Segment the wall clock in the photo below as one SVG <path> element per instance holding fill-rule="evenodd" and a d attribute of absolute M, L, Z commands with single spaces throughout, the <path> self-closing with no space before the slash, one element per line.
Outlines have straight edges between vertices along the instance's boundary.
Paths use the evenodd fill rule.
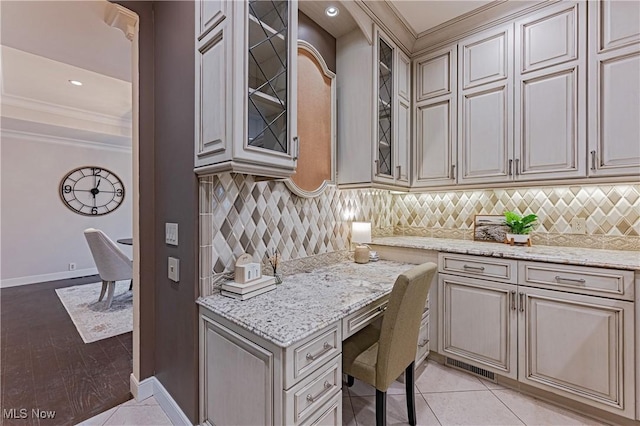
<path fill-rule="evenodd" d="M 63 202 L 68 208 L 76 213 L 88 216 L 105 215 L 115 210 L 124 202 L 125 190 L 124 186 L 120 178 L 112 172 L 104 168 L 92 166 L 78 168 L 71 171 L 63 178 L 60 184 L 59 191 Z"/>

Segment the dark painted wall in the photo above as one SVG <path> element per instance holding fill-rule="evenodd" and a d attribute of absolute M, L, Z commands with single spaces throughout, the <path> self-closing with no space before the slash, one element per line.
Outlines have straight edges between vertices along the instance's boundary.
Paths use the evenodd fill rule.
<path fill-rule="evenodd" d="M 298 14 L 298 38 L 306 41 L 312 44 L 319 52 L 323 57 L 328 67 L 331 71 L 336 72 L 336 42 L 335 38 L 321 27 L 314 21 L 306 15 L 299 11 Z"/>
<path fill-rule="evenodd" d="M 198 419 L 198 350 L 197 307 L 195 303 L 198 293 L 197 281 L 198 185 L 193 169 L 194 147 L 194 18 L 195 9 L 192 1 L 131 2 L 123 0 L 118 3 L 140 14 L 140 163 L 141 295 L 141 379 L 155 375 L 194 424 Z M 179 247 L 168 246 L 164 243 L 165 222 L 179 223 Z M 167 278 L 167 260 L 169 256 L 180 259 L 180 283 L 174 283 Z"/>
<path fill-rule="evenodd" d="M 156 323 L 155 362 L 156 378 L 162 383 L 192 422 L 198 422 L 198 328 L 196 299 L 198 295 L 197 277 L 198 183 L 193 171 L 194 161 L 194 130 L 195 76 L 194 33 L 195 7 L 192 1 L 158 1 L 154 3 L 155 51 L 155 187 L 156 207 L 155 216 L 156 236 Z M 174 222 L 179 224 L 179 247 L 168 246 L 164 242 L 165 222 Z M 180 284 L 174 283 L 167 278 L 167 260 L 169 256 L 180 258 Z"/>

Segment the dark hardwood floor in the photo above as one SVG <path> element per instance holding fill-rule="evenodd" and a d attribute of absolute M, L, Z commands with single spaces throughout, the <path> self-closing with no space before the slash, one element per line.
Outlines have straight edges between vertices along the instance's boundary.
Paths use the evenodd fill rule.
<path fill-rule="evenodd" d="M 94 276 L 0 289 L 0 378 L 1 410 L 0 425 L 70 425 L 78 423 L 131 398 L 129 391 L 129 377 L 132 370 L 132 332 L 91 343 L 85 344 L 55 292 L 58 288 L 101 281 L 98 276 Z M 45 411 L 56 411 L 53 419 L 33 418 L 33 409 Z M 13 418 L 8 418 L 10 409 L 17 409 Z M 20 409 L 26 409 L 26 418 L 20 419 L 22 413 Z"/>

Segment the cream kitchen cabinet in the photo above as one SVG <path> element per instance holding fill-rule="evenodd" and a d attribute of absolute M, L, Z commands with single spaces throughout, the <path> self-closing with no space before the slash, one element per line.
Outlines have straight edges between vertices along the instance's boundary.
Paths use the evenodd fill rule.
<path fill-rule="evenodd" d="M 515 180 L 578 178 L 586 176 L 586 107 L 587 103 L 586 76 L 586 4 L 582 2 L 562 2 L 530 15 L 515 22 L 515 81 L 514 118 L 515 142 L 513 172 Z"/>
<path fill-rule="evenodd" d="M 554 264 L 549 263 L 441 253 L 439 257 L 438 302 L 438 352 L 442 355 L 546 391 L 631 419 L 635 419 L 635 371 L 634 276 L 632 271 Z"/>
<path fill-rule="evenodd" d="M 409 187 L 410 183 L 411 91 L 411 68 L 409 59 L 380 28 L 374 27 L 374 45 L 369 44 L 365 36 L 358 29 L 340 38 L 337 43 L 338 104 L 338 184 L 343 188 L 366 187 L 376 187 L 393 189 Z"/>
<path fill-rule="evenodd" d="M 414 98 L 414 126 L 413 149 L 414 154 L 412 187 L 418 188 L 456 184 L 455 168 L 457 153 L 457 82 L 457 46 L 453 45 L 429 54 L 414 59 L 413 73 L 415 77 Z"/>
<path fill-rule="evenodd" d="M 305 425 L 318 424 L 338 426 L 342 424 L 342 412 L 341 327 L 336 323 L 287 348 L 281 348 L 200 307 L 200 423 L 207 425 Z"/>
<path fill-rule="evenodd" d="M 215 173 L 229 171 L 274 177 L 287 177 L 294 173 L 296 165 L 297 139 L 296 131 L 297 37 L 297 1 L 214 1 L 202 0 L 195 2 L 196 13 L 195 70 L 195 165 L 197 173 Z"/>
<path fill-rule="evenodd" d="M 589 105 L 589 176 L 604 176 L 627 175 L 637 177 L 640 173 L 640 95 L 640 3 L 635 1 L 589 1 L 589 78 L 590 82 Z"/>
<path fill-rule="evenodd" d="M 458 182 L 463 184 L 472 183 L 495 183 L 513 180 L 513 117 L 512 113 L 513 99 L 513 24 L 508 24 L 486 30 L 463 40 L 458 44 L 458 77 L 460 85 L 458 89 L 458 138 L 459 142 L 458 157 Z"/>
<path fill-rule="evenodd" d="M 498 374 L 517 379 L 517 312 L 515 308 L 515 298 L 517 290 L 517 262 L 513 260 L 482 258 L 484 257 L 441 253 L 438 260 L 439 269 L 438 280 L 439 331 L 438 350 L 440 354 L 468 362 Z"/>
<path fill-rule="evenodd" d="M 631 419 L 635 418 L 634 383 L 634 306 L 631 302 L 519 286 L 519 304 L 518 308 L 519 381 Z"/>

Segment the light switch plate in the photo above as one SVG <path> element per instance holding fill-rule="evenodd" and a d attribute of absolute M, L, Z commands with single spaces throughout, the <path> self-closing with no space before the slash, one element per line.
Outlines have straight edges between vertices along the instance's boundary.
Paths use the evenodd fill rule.
<path fill-rule="evenodd" d="M 171 245 L 178 246 L 178 224 L 176 223 L 166 223 L 165 226 L 165 240 L 166 244 Z"/>
<path fill-rule="evenodd" d="M 179 259 L 171 257 L 169 257 L 168 260 L 168 278 L 173 281 L 175 282 L 179 282 Z"/>

